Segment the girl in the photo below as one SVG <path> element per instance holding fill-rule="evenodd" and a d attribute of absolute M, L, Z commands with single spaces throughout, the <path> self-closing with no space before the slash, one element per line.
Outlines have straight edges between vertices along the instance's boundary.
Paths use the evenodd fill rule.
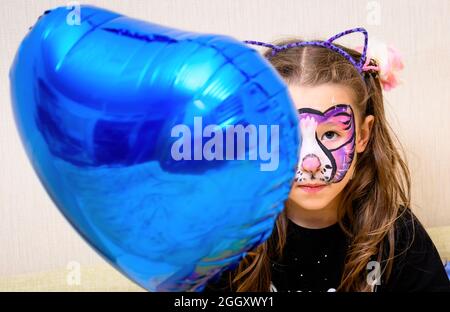
<path fill-rule="evenodd" d="M 271 48 L 264 54 L 286 82 L 298 112 L 302 143 L 297 173 L 283 212 L 279 215 L 270 238 L 253 250 L 236 266 L 224 272 L 220 278 L 209 282 L 204 291 L 419 291 L 450 291 L 449 281 L 437 251 L 421 224 L 410 210 L 410 177 L 407 165 L 398 152 L 384 113 L 382 88 L 388 89 L 395 86 L 395 74 L 374 59 L 366 58 L 367 33 L 362 27 L 338 34 L 326 41 L 308 41 L 290 40 L 273 45 L 250 41 L 246 42 Z M 362 32 L 366 39 L 362 53 L 333 43 L 335 39 L 352 32 Z M 402 65 L 398 58 L 391 57 L 386 65 L 400 69 Z"/>

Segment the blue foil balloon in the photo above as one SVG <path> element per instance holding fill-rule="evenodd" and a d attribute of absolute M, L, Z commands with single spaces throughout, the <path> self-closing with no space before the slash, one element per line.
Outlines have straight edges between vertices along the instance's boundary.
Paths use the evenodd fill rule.
<path fill-rule="evenodd" d="M 202 291 L 209 280 L 238 263 L 247 253 L 269 237 L 289 191 L 295 172 L 300 141 L 296 114 L 285 84 L 268 62 L 253 49 L 228 36 L 187 32 L 133 19 L 99 8 L 82 6 L 80 23 L 70 23 L 68 16 L 71 12 L 64 7 L 45 12 L 31 29 L 20 45 L 10 72 L 12 100 L 16 123 L 28 156 L 44 187 L 58 208 L 83 238 L 116 268 L 148 291 Z M 259 141 L 228 141 L 226 135 L 230 125 L 253 126 L 257 131 Z M 272 166 L 263 151 L 265 138 L 268 143 L 266 152 L 272 152 Z M 205 134 L 207 124 L 211 126 L 209 136 Z"/>

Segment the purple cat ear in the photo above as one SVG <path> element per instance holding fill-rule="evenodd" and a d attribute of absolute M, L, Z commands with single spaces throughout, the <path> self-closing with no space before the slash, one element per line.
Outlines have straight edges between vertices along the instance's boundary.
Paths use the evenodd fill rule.
<path fill-rule="evenodd" d="M 368 42 L 368 32 L 362 27 L 350 29 L 337 34 L 325 41 L 307 41 L 290 43 L 282 46 L 275 45 L 257 41 L 246 40 L 244 43 L 262 46 L 267 47 L 272 49 L 271 57 L 275 55 L 280 51 L 291 48 L 295 47 L 306 46 L 318 46 L 330 49 L 341 55 L 349 61 L 358 71 L 361 75 L 363 72 L 363 67 L 365 63 L 366 59 L 366 55 Z M 365 38 L 364 45 L 360 60 L 358 62 L 348 53 L 342 49 L 332 43 L 336 40 L 336 39 L 355 32 L 359 32 L 363 33 Z"/>
<path fill-rule="evenodd" d="M 357 27 L 359 28 L 355 28 L 344 31 L 333 36 L 326 41 L 330 44 L 331 44 L 336 40 L 346 35 L 358 32 L 361 32 L 364 36 L 364 41 L 363 50 L 361 54 L 361 57 L 358 63 L 355 63 L 355 68 L 356 66 L 360 73 L 363 71 L 363 67 L 365 63 L 366 59 L 367 50 L 368 44 L 368 33 L 366 29 L 361 27 Z"/>

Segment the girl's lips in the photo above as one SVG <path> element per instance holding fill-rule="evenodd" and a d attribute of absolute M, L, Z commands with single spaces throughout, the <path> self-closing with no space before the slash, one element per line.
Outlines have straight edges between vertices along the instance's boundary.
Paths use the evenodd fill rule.
<path fill-rule="evenodd" d="M 308 193 L 315 193 L 321 191 L 324 187 L 325 189 L 326 185 L 322 184 L 318 185 L 299 185 L 300 188 L 304 191 Z"/>

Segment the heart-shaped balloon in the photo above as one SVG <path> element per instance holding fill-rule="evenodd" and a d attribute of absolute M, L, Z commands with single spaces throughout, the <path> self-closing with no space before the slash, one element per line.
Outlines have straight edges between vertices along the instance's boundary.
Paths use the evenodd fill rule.
<path fill-rule="evenodd" d="M 269 237 L 289 192 L 298 158 L 299 137 L 296 114 L 285 84 L 268 62 L 253 49 L 228 36 L 187 32 L 133 19 L 95 7 L 81 6 L 79 23 L 74 23 L 65 7 L 47 11 L 31 29 L 19 48 L 10 73 L 13 108 L 17 125 L 28 155 L 43 185 L 58 208 L 85 240 L 118 269 L 148 291 L 201 291 L 210 278 L 237 264 L 247 253 Z M 242 138 L 237 130 L 239 125 L 246 131 Z"/>

